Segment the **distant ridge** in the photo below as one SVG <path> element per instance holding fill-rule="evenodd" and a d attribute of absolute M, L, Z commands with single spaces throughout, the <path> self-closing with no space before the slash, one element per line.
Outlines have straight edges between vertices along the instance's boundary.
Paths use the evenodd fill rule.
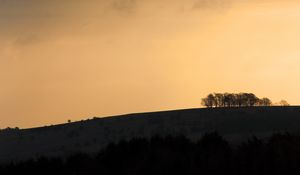
<path fill-rule="evenodd" d="M 200 138 L 204 133 L 216 131 L 232 143 L 243 141 L 254 135 L 260 138 L 266 138 L 275 132 L 285 132 L 298 133 L 300 130 L 300 106 L 291 106 L 289 107 L 253 107 L 231 108 L 200 108 L 140 113 L 136 113 L 102 118 L 98 118 L 82 121 L 43 127 L 24 129 L 8 132 L 0 132 L 0 161 L 4 162 L 13 160 L 14 161 L 22 160 L 42 156 L 65 156 L 78 151 L 92 153 L 98 151 L 111 142 L 117 142 L 124 139 L 130 139 L 134 137 L 150 137 L 154 135 L 159 135 L 163 136 L 170 135 L 184 135 L 194 140 Z"/>

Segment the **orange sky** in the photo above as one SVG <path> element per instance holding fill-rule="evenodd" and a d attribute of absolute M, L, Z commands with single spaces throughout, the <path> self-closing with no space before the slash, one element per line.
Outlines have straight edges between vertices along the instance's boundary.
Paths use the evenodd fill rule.
<path fill-rule="evenodd" d="M 300 68 L 300 2 L 293 0 L 99 0 L 50 0 L 0 0 L 0 128 L 18 126 L 22 128 L 47 125 L 90 118 L 94 117 L 136 112 L 199 107 L 201 98 L 212 92 L 253 92 L 260 97 L 267 96 L 275 102 L 284 99 L 295 106 L 300 102 Z"/>

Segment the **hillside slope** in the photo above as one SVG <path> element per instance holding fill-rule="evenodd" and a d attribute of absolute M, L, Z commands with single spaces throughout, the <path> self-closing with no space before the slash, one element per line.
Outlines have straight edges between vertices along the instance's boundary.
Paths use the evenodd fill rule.
<path fill-rule="evenodd" d="M 191 109 L 170 111 L 134 114 L 103 118 L 97 118 L 90 120 L 65 124 L 46 127 L 27 129 L 17 131 L 5 132 L 0 132 L 0 161 L 21 160 L 39 156 L 62 156 L 74 153 L 79 151 L 88 152 L 93 152 L 98 151 L 109 143 L 118 141 L 124 139 L 129 139 L 135 137 L 150 137 L 154 135 L 184 135 L 192 139 L 197 139 L 203 134 L 207 132 L 217 131 L 227 139 L 232 142 L 238 142 L 246 139 L 253 135 L 264 138 L 275 132 L 286 131 L 294 133 L 300 131 L 300 107 L 254 107 L 250 108 L 228 108 L 206 109 Z"/>

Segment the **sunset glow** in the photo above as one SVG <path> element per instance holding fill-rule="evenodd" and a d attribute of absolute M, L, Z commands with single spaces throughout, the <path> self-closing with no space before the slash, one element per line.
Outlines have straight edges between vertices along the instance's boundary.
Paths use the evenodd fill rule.
<path fill-rule="evenodd" d="M 300 2 L 295 0 L 82 0 L 0 0 L 0 128 L 17 126 L 23 128 L 47 125 L 90 118 L 129 113 L 186 108 L 201 107 L 201 98 L 212 92 L 252 92 L 261 97 L 267 96 L 275 102 L 285 99 L 292 105 L 299 105 L 300 97 L 300 48 Z"/>

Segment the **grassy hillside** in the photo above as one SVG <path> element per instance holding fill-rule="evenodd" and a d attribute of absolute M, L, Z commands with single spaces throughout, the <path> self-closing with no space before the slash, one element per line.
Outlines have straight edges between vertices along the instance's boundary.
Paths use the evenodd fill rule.
<path fill-rule="evenodd" d="M 155 135 L 184 135 L 192 139 L 197 139 L 207 132 L 216 131 L 222 135 L 231 142 L 238 142 L 246 139 L 253 135 L 262 138 L 270 136 L 273 132 L 286 131 L 294 133 L 300 131 L 300 107 L 253 107 L 251 108 L 228 108 L 206 109 L 192 109 L 158 112 L 134 114 L 103 118 L 98 118 L 84 121 L 65 124 L 46 127 L 27 129 L 17 131 L 5 132 L 0 132 L 0 161 L 17 160 L 21 160 L 43 155 L 48 156 L 62 156 L 71 154 L 78 151 L 89 152 L 95 152 L 107 145 L 108 143 L 135 137 L 149 137 Z"/>

